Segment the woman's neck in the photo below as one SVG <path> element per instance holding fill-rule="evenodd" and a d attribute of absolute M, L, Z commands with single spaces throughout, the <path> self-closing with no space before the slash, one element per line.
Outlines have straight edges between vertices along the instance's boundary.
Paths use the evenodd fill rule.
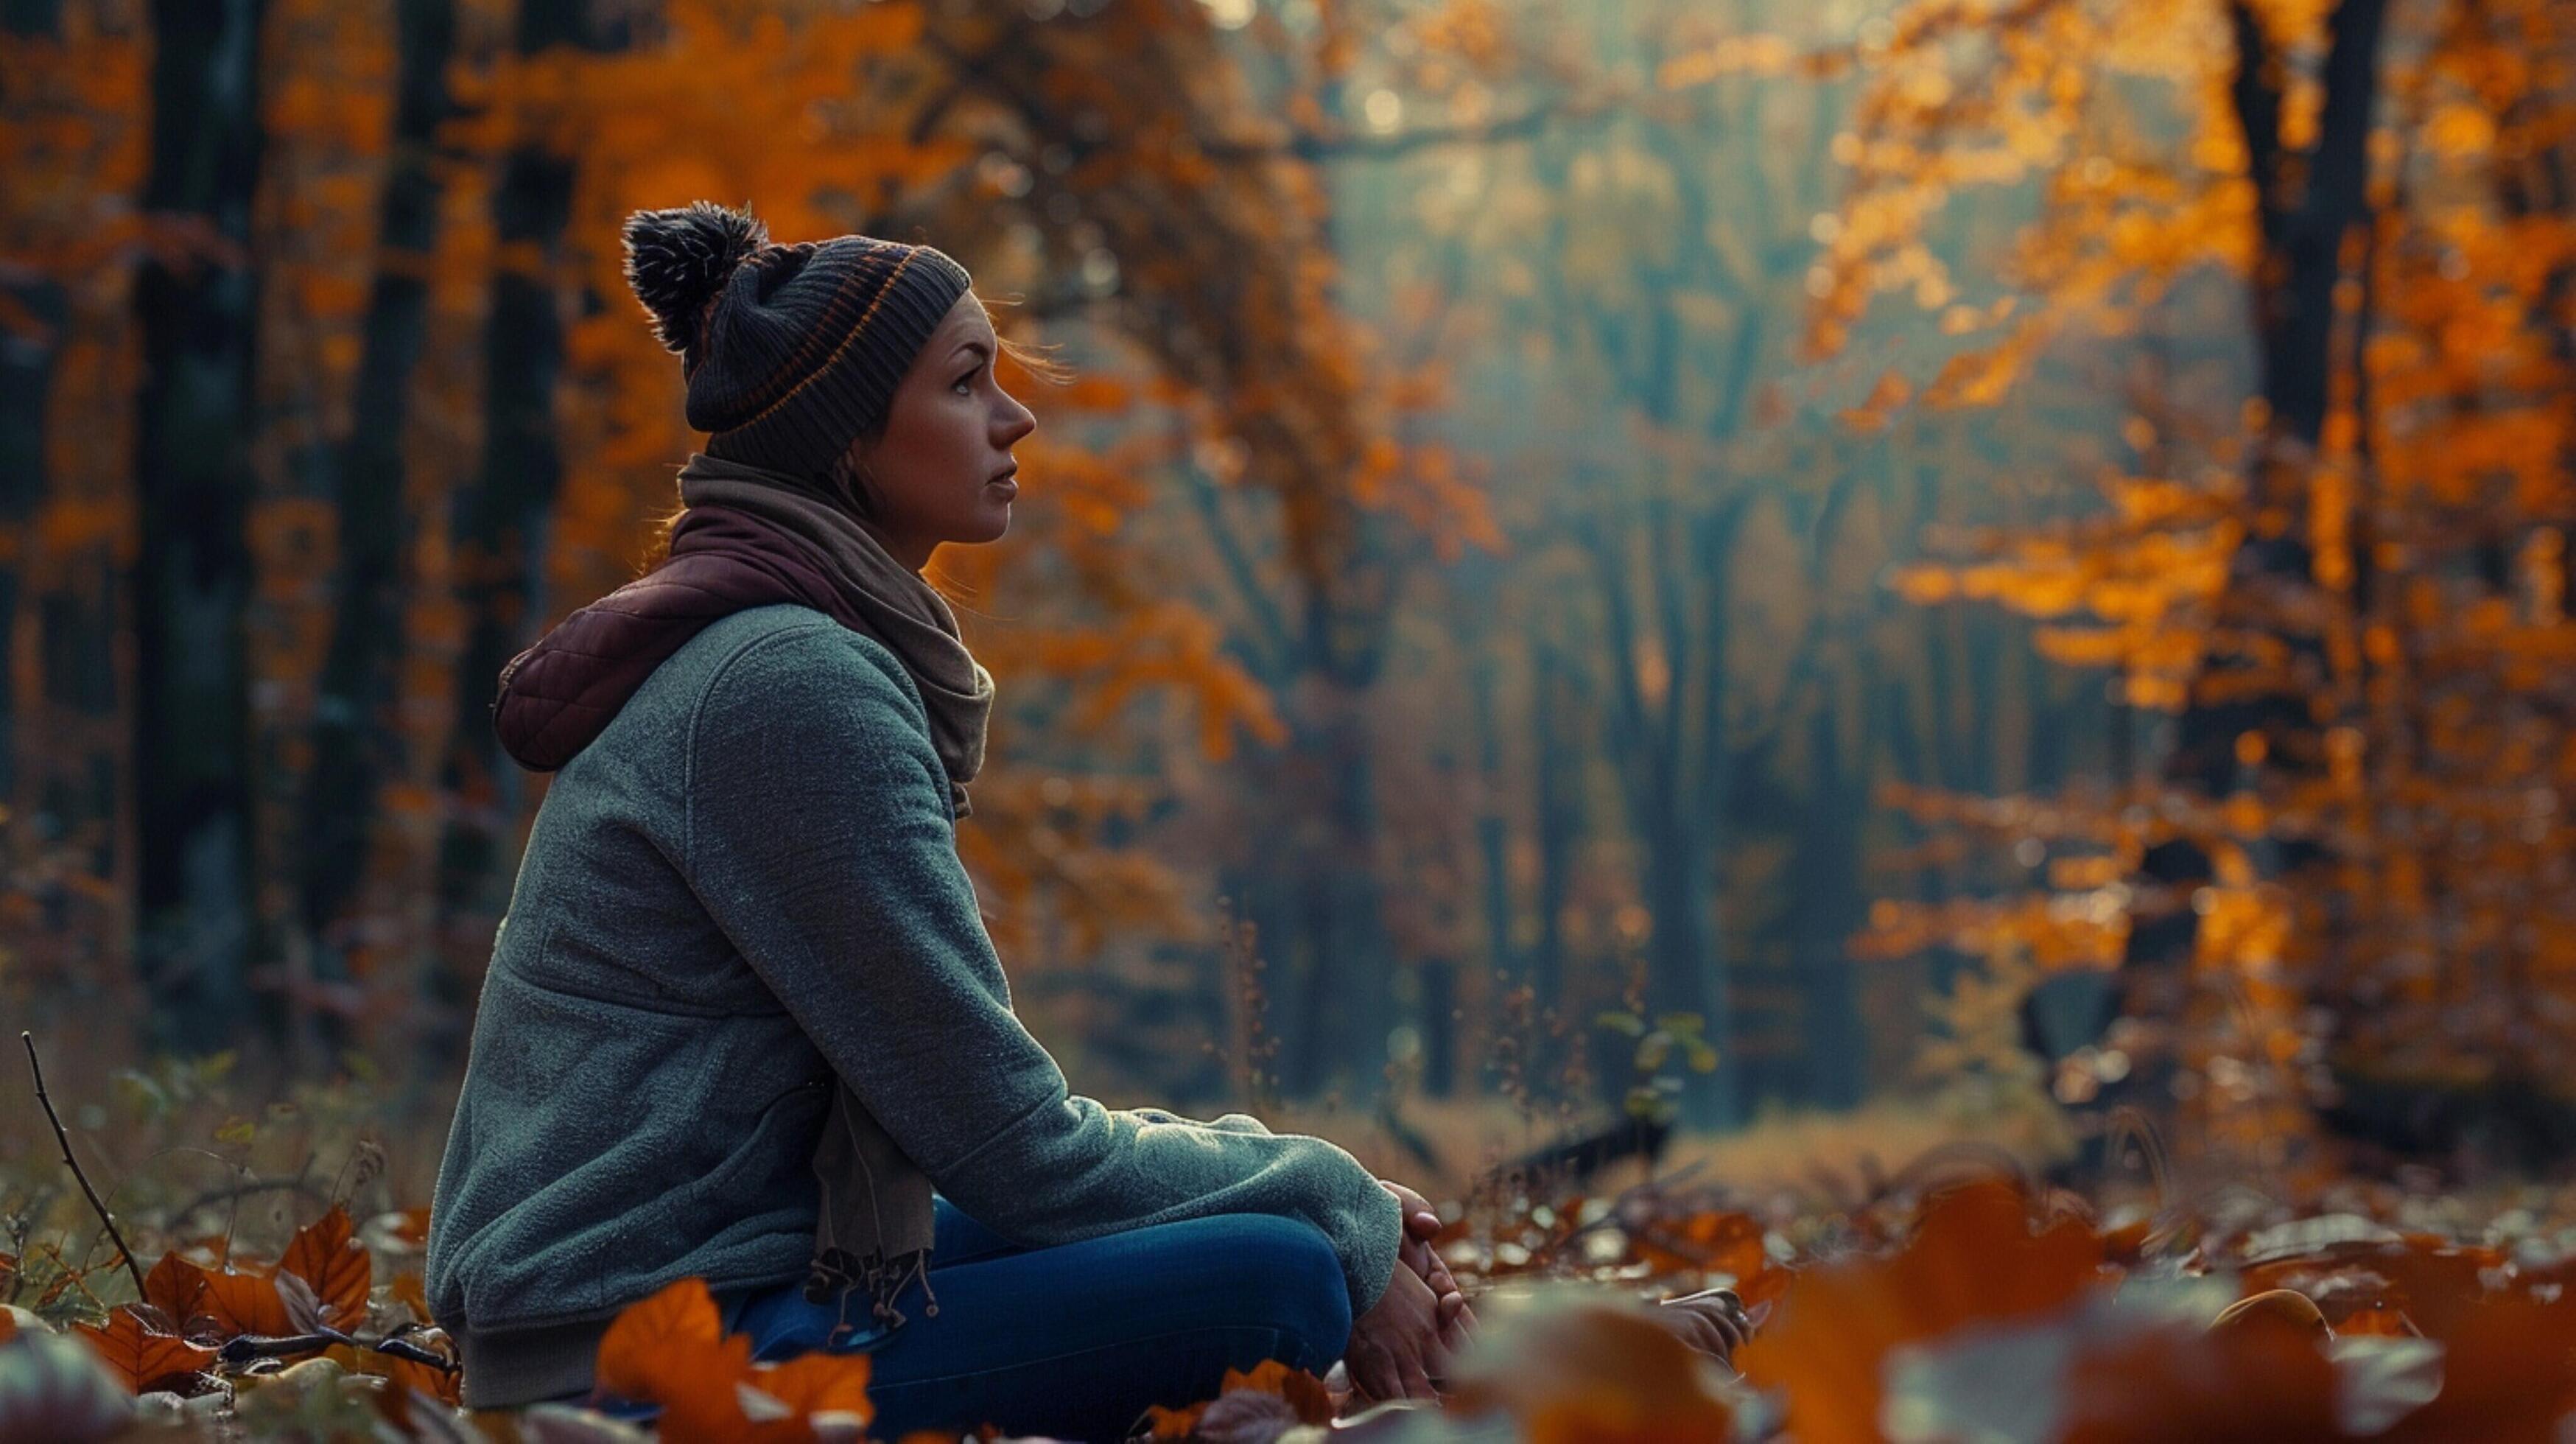
<path fill-rule="evenodd" d="M 922 572 L 938 543 L 934 541 L 916 541 L 900 536 L 877 522 L 864 517 L 856 517 L 857 524 L 880 544 L 888 554 L 917 575 Z"/>

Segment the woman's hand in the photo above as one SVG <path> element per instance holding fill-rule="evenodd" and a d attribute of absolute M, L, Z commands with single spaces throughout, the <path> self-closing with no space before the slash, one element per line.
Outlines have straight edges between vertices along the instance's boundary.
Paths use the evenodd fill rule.
<path fill-rule="evenodd" d="M 1738 1295 L 1724 1287 L 1664 1300 L 1650 1308 L 1649 1316 L 1695 1349 L 1731 1366 L 1732 1350 L 1751 1337 L 1755 1324 Z"/>
<path fill-rule="evenodd" d="M 1431 1288 L 1413 1269 L 1398 1261 L 1380 1301 L 1353 1323 L 1343 1362 L 1354 1392 L 1366 1403 L 1401 1398 L 1437 1399 L 1434 1380 L 1446 1378 L 1449 1348 L 1441 1339 L 1439 1303 Z"/>
<path fill-rule="evenodd" d="M 1430 1244 L 1443 1226 L 1436 1212 L 1422 1194 L 1393 1180 L 1380 1179 L 1380 1184 L 1398 1200 L 1405 1219 L 1398 1259 L 1428 1285 L 1437 1300 L 1437 1316 L 1444 1343 L 1453 1349 L 1474 1332 L 1478 1322 L 1447 1267 Z"/>

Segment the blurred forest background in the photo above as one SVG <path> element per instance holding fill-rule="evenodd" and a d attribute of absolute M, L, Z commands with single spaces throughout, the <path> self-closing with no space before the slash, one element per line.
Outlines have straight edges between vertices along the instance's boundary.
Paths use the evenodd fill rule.
<path fill-rule="evenodd" d="M 964 847 L 1023 1012 L 1081 1089 L 1114 1102 L 1344 1109 L 1439 1151 L 1459 1118 L 1518 1116 L 1521 1140 L 1643 1111 L 1701 1128 L 1940 1095 L 1964 1107 L 2147 1118 L 2173 1152 L 2305 1167 L 2336 1133 L 2403 1156 L 2479 1141 L 2533 1163 L 2576 1141 L 2554 1068 L 2576 1023 L 2576 625 L 2567 614 L 2576 487 L 2576 16 L 2547 0 L 1013 0 L 0 0 L 0 1011 L 44 1042 L 64 1096 L 176 1087 L 172 1059 L 228 1051 L 282 1079 L 356 1075 L 434 1141 L 542 779 L 500 753 L 487 714 L 501 665 L 561 616 L 631 578 L 688 451 L 677 370 L 620 279 L 619 219 L 698 198 L 751 205 L 784 241 L 855 231 L 939 245 L 1078 379 L 1004 378 L 1040 415 L 1010 536 L 933 561 L 1002 700 Z"/>

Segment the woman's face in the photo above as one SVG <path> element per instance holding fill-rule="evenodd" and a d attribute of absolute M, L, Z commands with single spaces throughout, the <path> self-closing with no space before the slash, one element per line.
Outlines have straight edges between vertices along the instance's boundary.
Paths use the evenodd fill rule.
<path fill-rule="evenodd" d="M 1001 387 L 993 370 L 999 341 L 981 302 L 970 291 L 955 303 L 914 359 L 892 399 L 880 436 L 859 438 L 850 455 L 862 467 L 869 523 L 897 558 L 918 572 L 941 542 L 988 543 L 1006 533 L 1017 486 L 1011 447 L 1036 427 L 1035 416 Z"/>

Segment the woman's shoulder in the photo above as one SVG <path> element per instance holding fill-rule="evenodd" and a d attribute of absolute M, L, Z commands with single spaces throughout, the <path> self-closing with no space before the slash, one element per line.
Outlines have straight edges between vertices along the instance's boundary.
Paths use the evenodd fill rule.
<path fill-rule="evenodd" d="M 785 603 L 746 608 L 711 624 L 672 660 L 686 662 L 699 712 L 747 709 L 770 715 L 818 710 L 836 716 L 893 709 L 926 733 L 928 716 L 917 687 L 895 654 L 878 640 L 840 624 L 826 613 L 799 604 Z"/>

